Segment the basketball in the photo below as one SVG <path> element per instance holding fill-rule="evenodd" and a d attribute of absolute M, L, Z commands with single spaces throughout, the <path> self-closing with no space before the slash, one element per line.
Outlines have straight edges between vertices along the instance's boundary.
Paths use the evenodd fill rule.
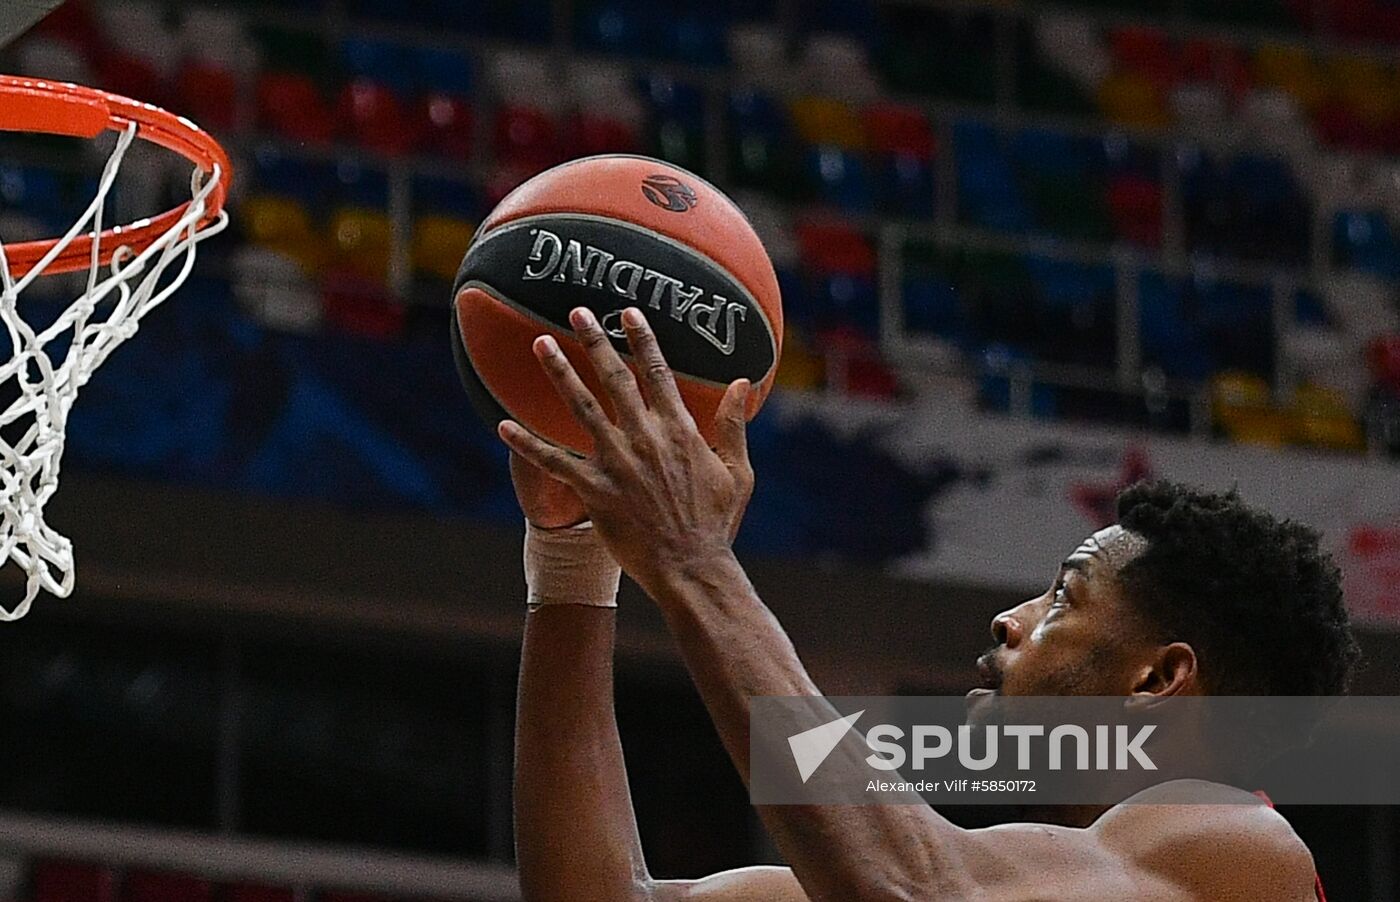
<path fill-rule="evenodd" d="M 584 350 L 567 321 L 570 310 L 585 306 L 595 314 L 619 352 L 631 363 L 620 317 L 629 305 L 642 309 L 675 375 L 679 391 L 706 440 L 713 439 L 715 409 L 729 382 L 746 377 L 753 384 L 746 415 L 756 414 L 771 388 L 782 345 L 783 324 L 779 288 L 769 256 L 745 215 L 726 195 L 691 172 L 656 159 L 623 154 L 583 158 L 546 170 L 514 190 L 486 217 L 468 249 L 453 286 L 452 340 L 462 381 L 477 410 L 493 425 L 508 417 L 554 445 L 587 455 L 592 443 L 557 394 L 531 351 L 534 338 L 550 333 L 596 397 L 607 404 Z"/>

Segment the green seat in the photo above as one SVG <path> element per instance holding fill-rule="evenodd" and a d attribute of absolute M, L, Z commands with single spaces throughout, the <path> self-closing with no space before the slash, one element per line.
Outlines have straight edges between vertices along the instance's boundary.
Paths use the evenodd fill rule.
<path fill-rule="evenodd" d="M 254 26 L 253 35 L 259 49 L 265 71 L 300 72 L 320 79 L 331 75 L 336 67 L 325 43 L 316 33 L 268 26 Z"/>

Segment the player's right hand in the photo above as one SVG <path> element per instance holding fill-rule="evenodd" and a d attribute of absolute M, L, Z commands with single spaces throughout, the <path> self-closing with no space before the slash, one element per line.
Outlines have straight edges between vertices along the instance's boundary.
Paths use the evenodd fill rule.
<path fill-rule="evenodd" d="M 545 528 L 558 528 L 576 525 L 588 518 L 581 501 L 573 490 L 512 452 L 510 456 L 510 471 L 517 498 L 526 517 L 535 526 Z"/>

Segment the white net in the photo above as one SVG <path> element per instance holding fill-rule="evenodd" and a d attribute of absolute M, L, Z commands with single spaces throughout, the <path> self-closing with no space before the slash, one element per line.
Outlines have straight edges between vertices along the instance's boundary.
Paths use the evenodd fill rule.
<path fill-rule="evenodd" d="M 120 134 L 100 178 L 96 195 L 79 221 L 25 274 L 12 274 L 0 235 L 0 314 L 14 353 L 0 369 L 0 389 L 11 401 L 0 415 L 0 567 L 12 560 L 27 574 L 24 599 L 12 609 L 0 604 L 0 622 L 23 618 L 40 590 L 65 598 L 75 585 L 72 543 L 45 522 L 43 509 L 57 488 L 68 416 L 79 390 L 116 347 L 136 333 L 140 319 L 176 291 L 192 272 L 198 243 L 227 227 L 225 212 L 202 226 L 211 197 L 224 175 L 217 165 L 207 176 L 196 169 L 191 180 L 192 199 L 175 225 L 142 250 L 119 245 L 108 266 L 99 265 L 100 243 L 94 239 L 86 285 L 79 296 L 49 325 L 37 332 L 21 315 L 20 297 L 66 248 L 85 235 L 101 236 L 105 206 L 125 154 L 137 138 L 135 122 Z"/>

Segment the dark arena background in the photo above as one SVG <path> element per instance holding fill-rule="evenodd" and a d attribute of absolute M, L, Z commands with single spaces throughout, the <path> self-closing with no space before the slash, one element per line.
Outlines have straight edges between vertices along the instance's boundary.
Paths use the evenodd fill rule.
<path fill-rule="evenodd" d="M 565 158 L 608 152 L 644 153 L 683 165 L 734 196 L 763 238 L 781 282 L 788 331 L 775 394 L 749 430 L 758 488 L 736 548 L 823 689 L 831 694 L 963 693 L 993 613 L 1042 589 L 1079 539 L 1112 520 L 1116 490 L 1155 475 L 1222 489 L 1319 528 L 1342 569 L 1366 659 L 1354 692 L 1400 693 L 1400 5 L 1391 0 L 830 0 L 70 0 L 0 51 L 0 72 L 87 84 L 156 103 L 200 123 L 235 161 L 230 230 L 204 244 L 192 277 L 91 380 L 75 406 L 50 521 L 75 541 L 78 589 L 0 630 L 0 902 L 357 902 L 518 900 L 510 818 L 514 692 L 524 608 L 519 515 L 500 442 L 471 412 L 448 343 L 450 287 L 475 226 L 513 186 Z M 621 597 L 617 705 L 643 842 L 655 875 L 681 877 L 777 859 L 653 605 L 629 584 Z M 62 235 L 88 203 L 108 145 L 0 133 L 0 238 L 7 242 Z M 1337 900 L 1400 900 L 1400 819 L 1381 807 L 1284 807 Z M 189 167 L 137 147 L 124 164 L 112 203 L 117 217 L 146 216 L 188 196 Z M 995 824 L 1011 813 L 983 807 L 948 812 L 959 824 Z M 20 301 L 37 310 L 72 298 L 39 284 Z M 0 572 L 7 605 L 24 587 L 10 565 Z"/>

